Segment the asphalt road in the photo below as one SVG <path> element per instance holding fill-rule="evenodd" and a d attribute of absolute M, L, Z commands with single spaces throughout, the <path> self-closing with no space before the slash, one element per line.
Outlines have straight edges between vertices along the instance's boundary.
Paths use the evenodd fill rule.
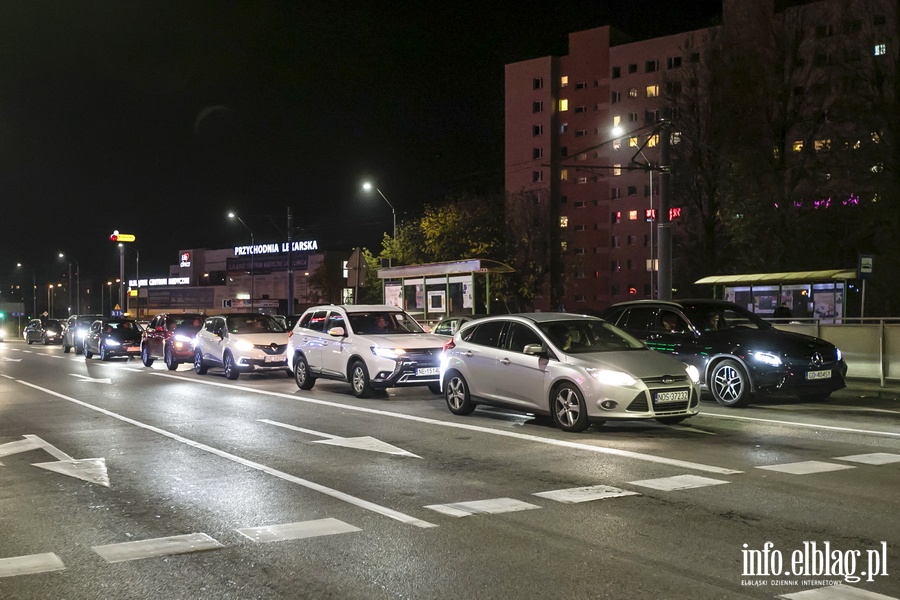
<path fill-rule="evenodd" d="M 352 396 L 348 384 L 321 381 L 309 392 L 299 391 L 288 376 L 244 376 L 231 383 L 218 370 L 198 377 L 187 364 L 170 373 L 159 360 L 149 369 L 136 360 L 89 361 L 61 349 L 7 341 L 0 350 L 0 599 L 241 598 L 427 599 L 588 598 L 785 598 L 807 600 L 900 598 L 900 402 L 890 392 L 851 387 L 821 405 L 772 400 L 746 409 L 724 409 L 705 401 L 702 414 L 679 426 L 639 423 L 591 428 L 581 434 L 566 434 L 528 416 L 480 408 L 470 417 L 455 417 L 425 388 L 403 389 L 363 401 Z"/>

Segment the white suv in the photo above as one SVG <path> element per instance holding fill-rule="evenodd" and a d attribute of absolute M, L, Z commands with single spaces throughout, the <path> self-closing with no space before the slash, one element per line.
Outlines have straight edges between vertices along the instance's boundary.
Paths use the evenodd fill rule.
<path fill-rule="evenodd" d="M 442 348 L 447 338 L 426 333 L 412 317 L 397 307 L 386 305 L 329 305 L 309 308 L 301 317 L 291 333 L 288 355 L 295 381 L 300 389 L 310 390 L 318 377 L 350 382 L 357 397 L 367 397 L 375 390 L 405 386 L 428 386 L 433 393 L 440 393 L 439 367 Z"/>
<path fill-rule="evenodd" d="M 211 366 L 224 368 L 226 378 L 236 380 L 242 372 L 287 371 L 290 376 L 286 353 L 288 342 L 288 333 L 276 320 L 269 316 L 255 313 L 233 313 L 208 317 L 193 340 L 194 354 L 194 371 L 203 376 Z"/>

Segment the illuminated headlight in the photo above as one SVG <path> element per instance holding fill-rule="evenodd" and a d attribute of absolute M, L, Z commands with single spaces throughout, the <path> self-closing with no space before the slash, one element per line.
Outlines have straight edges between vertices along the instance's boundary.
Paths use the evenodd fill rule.
<path fill-rule="evenodd" d="M 255 346 L 249 342 L 244 340 L 240 340 L 235 343 L 235 348 L 239 350 L 246 351 L 252 350 Z"/>
<path fill-rule="evenodd" d="M 756 352 L 751 352 L 751 356 L 756 360 L 763 363 L 768 365 L 777 367 L 783 365 L 781 358 L 777 355 L 772 353 L 759 351 L 754 351 Z"/>
<path fill-rule="evenodd" d="M 841 361 L 842 359 L 842 353 L 840 349 L 839 348 L 835 348 L 836 352 L 836 359 L 837 361 Z"/>
<path fill-rule="evenodd" d="M 699 383 L 700 377 L 699 370 L 693 365 L 685 364 L 685 369 L 690 378 L 693 383 Z"/>
<path fill-rule="evenodd" d="M 121 345 L 119 341 L 114 340 L 110 339 L 106 339 L 105 344 L 108 346 L 117 346 Z"/>
<path fill-rule="evenodd" d="M 399 348 L 390 348 L 374 346 L 370 348 L 374 355 L 385 358 L 396 360 L 403 356 L 407 352 L 403 349 Z"/>
<path fill-rule="evenodd" d="M 636 380 L 626 373 L 618 371 L 595 369 L 585 369 L 589 374 L 602 384 L 614 386 L 631 386 L 635 384 Z"/>
<path fill-rule="evenodd" d="M 174 336 L 175 341 L 186 343 L 190 343 L 192 339 L 190 336 L 187 336 L 182 334 L 178 334 Z"/>

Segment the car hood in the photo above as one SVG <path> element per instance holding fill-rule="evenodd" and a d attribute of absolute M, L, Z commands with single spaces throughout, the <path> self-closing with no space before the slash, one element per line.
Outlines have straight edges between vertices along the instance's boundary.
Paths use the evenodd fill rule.
<path fill-rule="evenodd" d="M 400 348 L 442 348 L 447 341 L 448 337 L 425 333 L 411 333 L 407 334 L 387 334 L 383 335 L 375 334 L 369 334 L 356 336 L 356 342 L 364 341 L 379 347 Z"/>
<path fill-rule="evenodd" d="M 103 334 L 104 338 L 118 341 L 121 343 L 132 342 L 139 344 L 141 340 L 142 336 L 141 332 L 134 330 L 136 331 L 115 331 Z"/>
<path fill-rule="evenodd" d="M 686 375 L 684 363 L 670 356 L 651 350 L 637 349 L 633 350 L 591 353 L 572 355 L 566 355 L 565 361 L 570 364 L 584 368 L 615 370 L 625 372 L 637 379 L 652 377 L 660 377 L 664 375 L 682 376 Z"/>
<path fill-rule="evenodd" d="M 703 333 L 701 339 L 707 342 L 715 342 L 714 346 L 729 346 L 735 350 L 739 348 L 748 351 L 758 350 L 767 351 L 786 356 L 808 357 L 816 352 L 833 354 L 835 346 L 820 338 L 773 328 L 761 330 L 735 328 L 735 329 Z"/>
<path fill-rule="evenodd" d="M 286 345 L 288 342 L 288 333 L 263 332 L 261 333 L 246 333 L 238 334 L 230 333 L 228 337 L 237 340 L 247 341 L 252 344 L 266 346 L 273 344 L 280 345 Z"/>

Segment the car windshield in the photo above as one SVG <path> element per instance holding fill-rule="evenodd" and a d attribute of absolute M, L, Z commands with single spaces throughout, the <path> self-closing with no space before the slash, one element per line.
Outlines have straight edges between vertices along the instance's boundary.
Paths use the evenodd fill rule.
<path fill-rule="evenodd" d="M 113 321 L 104 323 L 104 328 L 106 332 L 119 331 L 139 331 L 140 329 L 138 325 L 135 321 Z"/>
<path fill-rule="evenodd" d="M 173 318 L 170 322 L 174 324 L 174 328 L 180 330 L 198 330 L 202 327 L 204 319 L 198 315 L 182 315 Z"/>
<path fill-rule="evenodd" d="M 248 316 L 229 317 L 227 320 L 227 326 L 230 333 L 239 334 L 266 333 L 284 333 L 285 329 L 272 317 L 265 315 L 246 315 Z"/>
<path fill-rule="evenodd" d="M 582 320 L 568 319 L 567 320 L 542 323 L 538 324 L 539 329 L 561 350 L 569 354 L 578 354 L 630 350 L 637 350 L 646 348 L 642 342 L 610 324 L 598 319 L 586 319 Z"/>
<path fill-rule="evenodd" d="M 423 333 L 424 331 L 415 320 L 404 312 L 392 311 L 382 311 L 378 312 L 369 312 L 349 313 L 348 318 L 353 332 L 359 334 L 390 334 Z"/>
<path fill-rule="evenodd" d="M 696 303 L 683 305 L 685 314 L 699 331 L 717 331 L 733 329 L 753 329 L 760 330 L 773 328 L 770 324 L 751 312 L 737 305 L 705 303 Z"/>
<path fill-rule="evenodd" d="M 57 331 L 55 332 L 61 331 L 62 327 L 60 323 L 58 322 L 48 322 L 46 326 L 46 329 L 50 331 Z"/>

